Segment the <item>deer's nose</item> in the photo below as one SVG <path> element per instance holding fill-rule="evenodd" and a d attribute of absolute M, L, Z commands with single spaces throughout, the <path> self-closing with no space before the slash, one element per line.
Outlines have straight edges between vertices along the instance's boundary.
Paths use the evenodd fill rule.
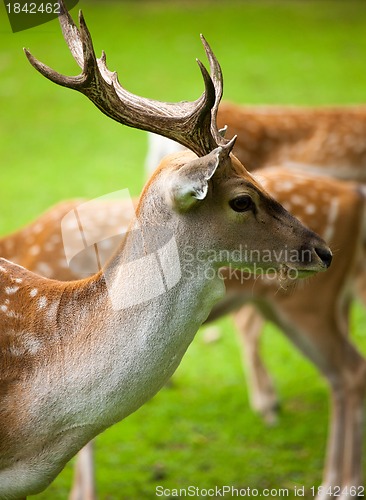
<path fill-rule="evenodd" d="M 332 253 L 329 248 L 320 247 L 316 247 L 315 250 L 315 251 L 318 256 L 322 261 L 327 268 L 329 268 L 331 264 L 333 256 Z"/>

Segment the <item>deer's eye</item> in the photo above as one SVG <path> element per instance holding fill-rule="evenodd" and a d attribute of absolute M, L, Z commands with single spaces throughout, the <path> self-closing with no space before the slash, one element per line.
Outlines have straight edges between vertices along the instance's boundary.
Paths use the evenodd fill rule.
<path fill-rule="evenodd" d="M 254 205 L 252 198 L 248 195 L 243 195 L 235 198 L 230 201 L 229 204 L 232 209 L 237 212 L 245 212 L 253 209 Z"/>

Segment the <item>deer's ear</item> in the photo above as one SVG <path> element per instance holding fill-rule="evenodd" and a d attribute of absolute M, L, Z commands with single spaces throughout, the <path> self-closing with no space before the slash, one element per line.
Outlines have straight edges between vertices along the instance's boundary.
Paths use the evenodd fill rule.
<path fill-rule="evenodd" d="M 171 176 L 167 186 L 167 200 L 174 210 L 181 212 L 186 212 L 194 205 L 205 198 L 207 194 L 209 181 L 213 176 L 220 162 L 220 155 L 222 148 L 218 147 L 209 154 L 191 161 L 185 164 L 176 171 Z"/>

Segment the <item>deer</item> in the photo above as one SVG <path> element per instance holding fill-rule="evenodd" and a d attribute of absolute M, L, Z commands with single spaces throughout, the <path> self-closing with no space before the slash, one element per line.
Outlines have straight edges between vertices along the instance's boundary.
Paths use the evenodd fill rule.
<path fill-rule="evenodd" d="M 362 488 L 362 432 L 366 361 L 348 338 L 348 318 L 351 299 L 356 294 L 364 300 L 357 286 L 357 279 L 365 275 L 364 262 L 366 236 L 364 223 L 365 197 L 357 184 L 317 175 L 295 171 L 286 167 L 267 167 L 258 171 L 257 178 L 268 192 L 307 226 L 328 240 L 333 248 L 337 249 L 331 266 L 327 273 L 316 276 L 303 285 L 283 287 L 281 281 L 269 276 L 252 277 L 235 269 L 224 271 L 226 294 L 213 308 L 206 320 L 206 324 L 228 313 L 232 313 L 240 336 L 245 345 L 243 353 L 249 380 L 249 393 L 254 408 L 263 413 L 267 420 L 273 423 L 277 401 L 272 382 L 258 354 L 258 335 L 261 318 L 256 311 L 260 310 L 264 318 L 273 321 L 305 356 L 314 364 L 329 383 L 332 399 L 332 411 L 323 484 L 324 492 L 333 487 Z M 128 201 L 94 200 L 88 211 L 79 209 L 84 206 L 81 199 L 59 203 L 24 228 L 0 240 L 0 254 L 39 274 L 45 273 L 49 278 L 70 281 L 92 276 L 98 264 L 107 262 L 118 249 L 119 238 L 105 236 L 124 232 L 134 214 Z M 78 454 L 75 479 L 70 498 L 74 500 L 96 498 L 93 474 L 92 446 L 90 442 Z M 79 212 L 84 233 L 92 232 L 92 240 L 99 242 L 97 249 L 98 260 L 91 258 L 95 245 L 83 249 L 77 257 L 69 263 L 64 252 L 65 230 L 79 236 L 80 226 L 69 227 L 62 223 L 75 212 Z"/>
<path fill-rule="evenodd" d="M 212 308 L 226 293 L 220 268 L 225 266 L 246 267 L 253 271 L 256 264 L 262 271 L 279 272 L 286 280 L 294 271 L 300 279 L 327 270 L 333 255 L 324 240 L 302 224 L 269 195 L 231 152 L 235 141 L 225 139 L 217 128 L 216 115 L 223 88 L 221 68 L 208 43 L 201 37 L 210 67 L 210 72 L 198 61 L 205 87 L 202 97 L 192 102 L 166 103 L 133 95 L 122 87 L 116 73 L 107 69 L 105 53 L 97 60 L 90 34 L 81 11 L 78 28 L 60 0 L 60 25 L 70 51 L 83 72 L 75 77 L 65 76 L 44 65 L 25 48 L 27 59 L 41 74 L 57 84 L 83 93 L 107 116 L 125 125 L 161 134 L 186 146 L 191 151 L 179 153 L 163 162 L 142 190 L 133 220 L 112 259 L 94 276 L 77 281 L 65 282 L 44 278 L 4 258 L 0 259 L 1 391 L 0 430 L 0 497 L 5 498 L 22 498 L 45 489 L 74 455 L 89 441 L 108 427 L 128 416 L 154 395 L 174 373 L 199 327 L 208 316 Z M 238 262 L 232 254 L 243 244 L 249 252 L 273 251 L 279 253 L 286 247 L 291 254 L 269 262 L 245 256 Z M 184 248 L 194 242 L 193 277 L 184 272 Z"/>

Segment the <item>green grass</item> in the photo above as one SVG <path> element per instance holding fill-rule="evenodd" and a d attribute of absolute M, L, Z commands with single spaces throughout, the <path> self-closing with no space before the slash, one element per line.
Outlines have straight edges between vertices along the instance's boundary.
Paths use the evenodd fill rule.
<path fill-rule="evenodd" d="M 320 483 L 327 426 L 328 404 L 327 388 L 315 369 L 295 351 L 275 329 L 268 325 L 263 340 L 264 356 L 274 376 L 284 405 L 279 424 L 270 430 L 249 410 L 238 347 L 230 319 L 219 322 L 224 334 L 219 342 L 206 345 L 200 332 L 173 379 L 173 383 L 137 412 L 99 437 L 96 444 L 98 490 L 101 499 L 126 499 L 155 498 L 155 486 L 160 484 L 167 488 L 197 486 L 229 485 L 252 488 L 310 486 Z M 202 32 L 210 42 L 222 65 L 225 79 L 225 98 L 244 103 L 328 104 L 366 102 L 365 25 L 366 3 L 351 1 L 256 1 L 134 2 L 93 2 L 85 0 L 80 2 L 94 38 L 97 51 L 106 50 L 110 68 L 119 70 L 120 81 L 132 92 L 164 100 L 194 99 L 202 92 L 202 81 L 194 58 L 205 59 L 198 35 Z M 62 199 L 85 196 L 90 198 L 127 187 L 136 196 L 143 185 L 143 162 L 146 150 L 145 133 L 123 127 L 101 115 L 84 97 L 54 85 L 39 76 L 29 65 L 21 49 L 25 45 L 39 58 L 61 72 L 75 74 L 78 70 L 61 38 L 57 21 L 12 35 L 2 3 L 0 9 L 0 233 L 4 234 L 26 223 L 52 204 Z M 71 479 L 71 465 L 65 470 L 48 490 L 35 499 L 66 499 Z M 366 341 L 363 335 L 364 313 L 358 306 L 354 312 L 352 332 L 357 345 L 366 353 Z"/>

